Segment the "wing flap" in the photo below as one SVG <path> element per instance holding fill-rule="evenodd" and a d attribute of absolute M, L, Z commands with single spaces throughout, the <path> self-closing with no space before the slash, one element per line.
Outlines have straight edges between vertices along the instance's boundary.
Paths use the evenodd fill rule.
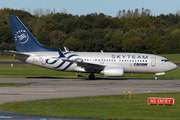
<path fill-rule="evenodd" d="M 78 65 L 76 66 L 84 67 L 86 69 L 91 69 L 102 70 L 107 66 L 103 65 L 102 65 L 94 63 L 89 63 L 81 61 L 75 60 L 70 60 L 65 58 L 61 58 L 61 60 L 70 62 L 75 63 Z"/>

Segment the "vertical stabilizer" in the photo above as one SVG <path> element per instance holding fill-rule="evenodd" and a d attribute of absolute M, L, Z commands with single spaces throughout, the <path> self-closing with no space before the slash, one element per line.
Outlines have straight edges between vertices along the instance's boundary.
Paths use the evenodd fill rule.
<path fill-rule="evenodd" d="M 13 15 L 9 15 L 9 19 L 11 26 L 12 31 L 17 52 L 34 52 L 51 51 L 55 51 L 55 50 L 48 48 L 45 47 L 40 44 L 39 43 L 29 31 L 25 26 L 20 20 L 17 16 Z"/>

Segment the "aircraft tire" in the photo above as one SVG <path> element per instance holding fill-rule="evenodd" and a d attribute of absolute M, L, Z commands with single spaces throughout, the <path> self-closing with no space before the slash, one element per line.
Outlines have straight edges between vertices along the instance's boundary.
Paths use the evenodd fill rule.
<path fill-rule="evenodd" d="M 95 75 L 93 73 L 89 75 L 89 80 L 93 80 L 95 77 Z"/>

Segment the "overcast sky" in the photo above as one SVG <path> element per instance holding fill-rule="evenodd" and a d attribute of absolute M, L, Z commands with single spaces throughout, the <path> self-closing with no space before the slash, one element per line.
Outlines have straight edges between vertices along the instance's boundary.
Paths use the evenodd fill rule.
<path fill-rule="evenodd" d="M 140 11 L 142 8 L 149 9 L 150 9 L 152 14 L 156 16 L 161 14 L 165 14 L 165 15 L 170 13 L 174 14 L 178 11 L 180 11 L 180 0 L 0 0 L 0 9 L 5 8 L 9 8 L 21 10 L 24 9 L 28 12 L 30 10 L 33 14 L 33 10 L 39 8 L 44 9 L 49 8 L 52 12 L 53 8 L 58 12 L 60 12 L 64 11 L 73 15 L 85 15 L 93 13 L 104 13 L 105 15 L 109 15 L 113 17 L 115 17 L 116 16 L 118 11 L 121 10 L 125 9 L 127 12 L 127 10 L 131 10 L 135 11 L 137 7 Z"/>

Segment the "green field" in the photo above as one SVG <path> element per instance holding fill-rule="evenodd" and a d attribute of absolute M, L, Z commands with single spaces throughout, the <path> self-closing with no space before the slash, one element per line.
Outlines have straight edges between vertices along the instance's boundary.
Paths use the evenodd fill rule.
<path fill-rule="evenodd" d="M 93 96 L 93 99 L 90 99 L 90 95 L 89 97 L 70 98 L 54 99 L 50 99 L 48 104 L 47 99 L 43 100 L 28 101 L 20 102 L 14 102 L 2 104 L 0 105 L 0 109 L 17 113 L 33 115 L 46 116 L 55 116 L 59 117 L 76 118 L 80 118 L 101 119 L 129 119 L 127 120 L 134 119 L 168 119 L 166 120 L 173 119 L 180 119 L 180 93 L 151 93 L 147 94 L 134 94 L 132 95 L 132 99 L 124 99 L 124 95 L 101 96 Z M 149 97 L 163 97 L 174 98 L 175 100 L 175 104 L 174 106 L 154 105 L 148 105 L 147 102 L 147 98 Z M 29 101 L 29 110 L 27 110 L 28 104 Z M 50 115 L 50 111 L 51 109 L 51 113 Z M 103 118 L 102 116 L 103 113 Z"/>
<path fill-rule="evenodd" d="M 160 54 L 160 56 L 162 56 L 166 58 L 170 61 L 174 63 L 180 63 L 180 54 Z"/>
<path fill-rule="evenodd" d="M 69 72 L 57 71 L 40 67 L 31 65 L 14 65 L 14 67 L 12 67 L 9 65 L 0 65 L 0 78 L 18 78 L 35 77 L 47 77 L 51 78 L 55 77 L 60 78 L 79 78 L 76 74 L 75 72 Z M 124 79 L 129 78 L 136 79 L 144 79 L 142 78 L 149 79 L 153 79 L 155 74 L 133 74 L 133 77 L 130 73 L 126 73 L 125 72 L 124 77 L 104 77 L 104 75 L 99 74 L 95 74 L 96 78 L 115 79 Z M 180 67 L 177 67 L 175 70 L 168 72 L 164 75 L 162 76 L 158 76 L 159 79 L 180 79 Z M 82 78 L 87 79 L 89 74 L 90 73 L 79 73 L 77 74 L 84 76 L 80 78 Z"/>
<path fill-rule="evenodd" d="M 0 62 L 22 62 L 16 59 L 12 56 L 0 56 Z"/>
<path fill-rule="evenodd" d="M 15 86 L 19 87 L 20 86 L 29 86 L 31 84 L 18 83 L 0 83 L 0 87 L 4 87 Z"/>

